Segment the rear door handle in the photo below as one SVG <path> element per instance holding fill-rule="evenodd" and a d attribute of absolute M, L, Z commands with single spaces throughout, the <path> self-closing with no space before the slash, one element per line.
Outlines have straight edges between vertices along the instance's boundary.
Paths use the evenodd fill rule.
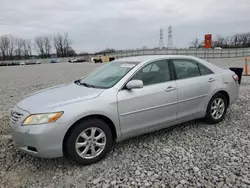
<path fill-rule="evenodd" d="M 170 92 L 176 90 L 176 88 L 171 86 L 169 86 L 166 90 L 166 92 Z"/>
<path fill-rule="evenodd" d="M 210 82 L 210 83 L 215 81 L 215 79 L 213 78 L 209 78 L 208 82 Z"/>

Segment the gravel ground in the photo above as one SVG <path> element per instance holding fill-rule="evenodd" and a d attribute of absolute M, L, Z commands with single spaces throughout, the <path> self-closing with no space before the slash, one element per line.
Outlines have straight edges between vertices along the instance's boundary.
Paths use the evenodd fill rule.
<path fill-rule="evenodd" d="M 229 108 L 228 113 L 224 121 L 216 125 L 208 125 L 199 120 L 190 122 L 153 133 L 129 139 L 115 145 L 105 159 L 95 164 L 88 166 L 80 166 L 63 158 L 57 159 L 45 159 L 37 158 L 20 152 L 15 148 L 10 136 L 9 125 L 9 110 L 15 103 L 26 95 L 34 91 L 58 84 L 76 80 L 95 68 L 100 65 L 88 64 L 66 64 L 49 64 L 19 67 L 0 67 L 0 164 L 0 187 L 87 187 L 203 187 L 250 187 L 250 100 L 250 77 L 244 77 L 241 86 L 239 100 Z"/>

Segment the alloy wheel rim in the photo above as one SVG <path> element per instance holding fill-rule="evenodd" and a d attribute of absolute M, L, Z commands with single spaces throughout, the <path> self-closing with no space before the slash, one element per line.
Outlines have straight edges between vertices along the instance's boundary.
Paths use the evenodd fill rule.
<path fill-rule="evenodd" d="M 76 140 L 75 147 L 77 152 L 79 156 L 85 159 L 92 159 L 101 154 L 104 149 L 106 145 L 106 134 L 99 128 L 95 127 L 91 127 L 91 128 L 86 129 L 80 133 Z"/>
<path fill-rule="evenodd" d="M 225 109 L 225 105 L 224 100 L 220 98 L 216 98 L 212 103 L 211 108 L 211 115 L 215 120 L 216 118 L 216 120 L 221 118 L 223 116 Z"/>

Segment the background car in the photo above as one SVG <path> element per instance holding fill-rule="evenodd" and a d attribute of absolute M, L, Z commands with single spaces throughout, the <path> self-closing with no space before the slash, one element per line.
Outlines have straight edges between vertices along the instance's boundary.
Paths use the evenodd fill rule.
<path fill-rule="evenodd" d="M 115 60 L 115 57 L 111 56 L 102 55 L 98 55 L 100 56 L 92 57 L 91 60 L 93 63 L 97 63 L 110 62 Z"/>
<path fill-rule="evenodd" d="M 22 61 L 22 62 L 19 63 L 19 65 L 26 65 L 26 63 Z"/>
<path fill-rule="evenodd" d="M 87 62 L 87 60 L 83 58 L 75 58 L 71 60 L 68 61 L 71 63 L 76 63 L 83 62 Z"/>
<path fill-rule="evenodd" d="M 58 63 L 57 59 L 51 59 L 51 61 L 49 62 L 54 63 Z"/>

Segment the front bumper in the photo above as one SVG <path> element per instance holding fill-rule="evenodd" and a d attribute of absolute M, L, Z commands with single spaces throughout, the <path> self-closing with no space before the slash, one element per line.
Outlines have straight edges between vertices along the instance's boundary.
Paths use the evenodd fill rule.
<path fill-rule="evenodd" d="M 65 124 L 54 122 L 54 123 L 38 125 L 22 126 L 21 125 L 23 120 L 20 120 L 15 123 L 11 122 L 11 134 L 17 148 L 26 153 L 36 156 L 46 158 L 53 158 L 62 157 L 63 155 L 63 140 L 67 130 L 67 125 Z M 17 108 L 13 109 L 16 111 L 18 110 L 18 113 L 22 113 L 22 110 Z M 27 113 L 23 118 L 24 120 L 27 116 Z"/>

